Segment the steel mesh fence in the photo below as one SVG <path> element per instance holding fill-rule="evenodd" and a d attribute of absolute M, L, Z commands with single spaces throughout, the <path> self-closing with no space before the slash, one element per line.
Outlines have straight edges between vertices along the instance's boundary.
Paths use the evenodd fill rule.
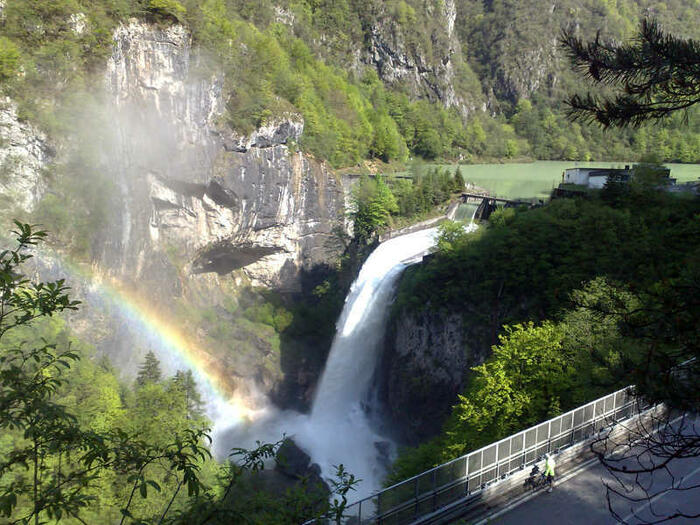
<path fill-rule="evenodd" d="M 627 418 L 639 411 L 630 386 L 587 404 L 434 468 L 387 488 L 372 496 L 353 503 L 346 508 L 345 523 L 352 524 L 370 523 L 400 525 L 407 524 L 444 506 L 483 489 L 488 484 L 532 464 L 548 452 L 555 452 L 584 440 L 606 426 Z"/>

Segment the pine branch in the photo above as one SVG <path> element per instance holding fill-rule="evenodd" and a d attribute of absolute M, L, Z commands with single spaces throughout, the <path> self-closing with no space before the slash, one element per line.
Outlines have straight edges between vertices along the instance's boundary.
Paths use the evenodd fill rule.
<path fill-rule="evenodd" d="M 569 107 L 568 116 L 574 120 L 601 124 L 604 128 L 630 126 L 637 127 L 650 120 L 663 119 L 673 112 L 682 111 L 700 102 L 700 42 L 691 39 L 685 40 L 664 33 L 655 20 L 643 20 L 638 38 L 627 44 L 619 44 L 613 41 L 603 41 L 599 32 L 594 41 L 586 43 L 574 35 L 572 30 L 563 31 L 561 39 L 574 68 L 591 81 L 594 86 L 607 87 L 618 93 L 612 97 L 603 97 L 590 93 L 583 95 L 575 94 L 566 101 Z"/>

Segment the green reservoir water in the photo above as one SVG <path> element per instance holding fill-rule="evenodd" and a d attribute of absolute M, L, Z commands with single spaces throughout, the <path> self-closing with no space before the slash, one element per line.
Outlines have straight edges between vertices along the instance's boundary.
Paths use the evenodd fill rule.
<path fill-rule="evenodd" d="M 539 161 L 530 163 L 460 165 L 465 180 L 489 191 L 492 195 L 506 198 L 517 199 L 543 198 L 548 197 L 552 189 L 558 185 L 561 181 L 563 171 L 568 168 L 579 167 L 614 167 L 624 168 L 625 162 L 576 162 L 554 161 Z M 666 164 L 671 170 L 671 177 L 676 178 L 679 183 L 700 179 L 700 164 Z M 455 165 L 449 165 L 450 170 L 454 171 Z"/>

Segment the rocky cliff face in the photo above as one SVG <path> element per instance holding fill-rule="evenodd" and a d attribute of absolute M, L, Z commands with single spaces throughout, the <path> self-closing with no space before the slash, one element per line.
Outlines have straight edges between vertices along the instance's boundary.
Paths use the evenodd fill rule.
<path fill-rule="evenodd" d="M 254 380 L 261 393 L 275 392 L 284 378 L 281 352 L 272 327 L 252 324 L 230 308 L 242 285 L 262 286 L 286 293 L 300 290 L 303 271 L 335 262 L 343 249 L 334 232 L 344 221 L 344 197 L 340 182 L 325 165 L 289 148 L 288 142 L 297 140 L 303 131 L 304 121 L 296 114 L 277 115 L 246 137 L 217 122 L 221 113 L 223 79 L 216 75 L 216 67 L 206 63 L 191 46 L 190 35 L 180 26 L 161 28 L 133 21 L 115 31 L 114 50 L 107 67 L 108 112 L 113 114 L 114 132 L 105 147 L 108 170 L 118 189 L 112 217 L 98 244 L 100 265 L 147 295 L 149 301 L 167 312 L 174 299 L 183 308 L 208 313 L 210 320 L 188 320 L 204 348 L 215 347 L 217 369 L 230 379 L 232 389 Z"/>
<path fill-rule="evenodd" d="M 303 120 L 296 114 L 278 116 L 248 136 L 241 136 L 216 123 L 223 104 L 221 90 L 223 79 L 202 72 L 208 68 L 191 48 L 190 35 L 180 25 L 162 29 L 134 21 L 116 30 L 114 52 L 108 64 L 107 86 L 112 98 L 116 133 L 110 146 L 111 170 L 121 192 L 117 216 L 106 236 L 101 257 L 104 264 L 130 279 L 158 280 L 168 262 L 162 254 L 175 252 L 190 273 L 224 275 L 241 268 L 254 283 L 288 291 L 297 290 L 299 270 L 335 259 L 339 249 L 332 232 L 344 220 L 343 193 L 339 182 L 325 166 L 289 149 L 287 143 L 298 138 L 303 130 Z"/>
<path fill-rule="evenodd" d="M 490 78 L 486 80 L 486 84 L 492 87 L 497 96 L 512 102 L 516 102 L 522 98 L 529 98 L 536 93 L 549 94 L 558 82 L 558 73 L 561 68 L 562 57 L 556 35 L 548 35 L 542 38 L 533 39 L 533 35 L 527 32 L 527 28 L 519 28 L 514 22 L 513 35 L 507 39 L 502 39 L 495 43 L 492 50 L 493 56 L 490 62 Z M 552 26 L 556 25 L 552 20 Z"/>
<path fill-rule="evenodd" d="M 454 29 L 457 12 L 454 0 L 447 0 L 438 4 L 426 6 L 426 12 L 414 14 L 418 19 L 401 21 L 390 13 L 385 11 L 379 14 L 367 29 L 365 36 L 367 52 L 362 61 L 375 66 L 380 77 L 385 83 L 407 89 L 413 98 L 427 97 L 432 100 L 439 100 L 447 107 L 456 107 L 465 115 L 474 110 L 481 93 L 459 93 L 456 85 L 457 81 L 456 60 L 461 58 L 461 46 Z M 422 42 L 415 39 L 415 24 L 429 23 L 435 28 L 427 35 L 427 40 Z"/>
<path fill-rule="evenodd" d="M 470 327 L 465 323 L 461 313 L 452 314 L 427 310 L 420 312 L 401 311 L 392 321 L 388 327 L 380 375 L 380 394 L 388 417 L 399 433 L 402 440 L 409 444 L 417 444 L 437 434 L 448 415 L 459 393 L 464 389 L 466 375 L 470 368 L 485 360 L 485 352 L 473 343 L 475 335 Z"/>
<path fill-rule="evenodd" d="M 545 97 L 553 95 L 564 71 L 570 71 L 570 65 L 564 57 L 558 41 L 560 28 L 578 24 L 578 16 L 588 8 L 581 6 L 570 9 L 556 2 L 543 1 L 533 2 L 484 2 L 480 0 L 467 0 L 461 4 L 457 16 L 456 29 L 465 48 L 469 50 L 470 62 L 478 69 L 481 82 L 492 109 L 498 108 L 500 100 L 514 103 L 523 98 L 529 98 L 536 93 Z M 601 26 L 597 25 L 591 28 L 592 33 Z"/>
<path fill-rule="evenodd" d="M 305 271 L 336 262 L 343 247 L 333 231 L 344 226 L 344 193 L 340 182 L 326 165 L 288 147 L 303 133 L 304 121 L 296 114 L 278 114 L 249 135 L 241 135 L 220 124 L 223 78 L 193 50 L 190 34 L 181 26 L 160 27 L 133 20 L 115 30 L 113 52 L 106 65 L 103 95 L 95 94 L 99 104 L 86 103 L 80 118 L 85 121 L 75 137 L 54 137 L 60 147 L 59 163 L 89 144 L 91 164 L 84 177 L 86 186 L 104 183 L 89 177 L 92 172 L 106 173 L 104 192 L 109 193 L 106 225 L 96 234 L 91 261 L 82 261 L 98 277 L 94 281 L 67 273 L 75 293 L 86 305 L 72 320 L 73 327 L 121 369 L 133 372 L 148 347 L 159 353 L 137 324 L 113 315 L 118 308 L 104 299 L 99 282 L 115 278 L 125 290 L 166 320 L 191 323 L 184 327 L 193 342 L 212 354 L 209 360 L 234 389 L 254 381 L 258 390 L 266 394 L 275 390 L 284 378 L 279 336 L 268 323 L 251 321 L 241 313 L 258 299 L 242 298 L 244 287 L 259 285 L 282 292 L 297 292 Z M 15 104 L 4 100 L 0 106 L 0 196 L 30 213 L 49 184 L 43 174 L 53 157 L 46 138 L 35 128 L 18 120 Z M 42 279 L 67 277 L 60 255 L 40 262 Z M 169 372 L 179 363 L 163 363 Z M 314 381 L 309 379 L 303 388 L 313 388 Z M 171 360 L 165 348 L 160 358 Z"/>
<path fill-rule="evenodd" d="M 31 212 L 41 197 L 45 189 L 44 172 L 53 157 L 53 153 L 44 134 L 29 123 L 21 122 L 18 118 L 16 104 L 8 98 L 0 99 L 0 204 L 5 210 Z"/>

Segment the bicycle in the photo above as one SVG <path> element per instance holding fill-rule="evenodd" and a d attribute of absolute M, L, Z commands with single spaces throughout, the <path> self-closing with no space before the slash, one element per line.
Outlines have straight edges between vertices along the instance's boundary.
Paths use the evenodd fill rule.
<path fill-rule="evenodd" d="M 547 485 L 547 480 L 544 472 L 540 472 L 539 466 L 534 465 L 528 477 L 525 481 L 523 486 L 527 490 L 531 490 L 534 492 Z"/>

